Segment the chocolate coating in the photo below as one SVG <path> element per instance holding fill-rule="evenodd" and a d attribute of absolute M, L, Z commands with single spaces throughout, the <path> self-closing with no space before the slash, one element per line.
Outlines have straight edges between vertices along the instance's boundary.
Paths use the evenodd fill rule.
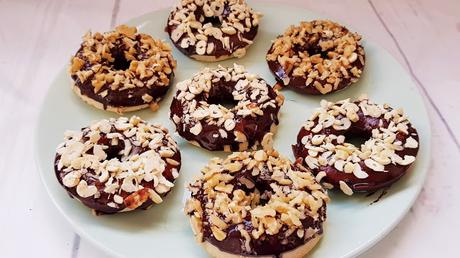
<path fill-rule="evenodd" d="M 363 179 L 358 178 L 352 173 L 345 173 L 336 169 L 333 165 L 319 166 L 318 168 L 312 169 L 312 173 L 316 175 L 323 170 L 326 174 L 322 182 L 330 183 L 335 187 L 340 188 L 340 181 L 344 182 L 355 192 L 372 192 L 391 185 L 405 175 L 407 170 L 411 164 L 406 165 L 395 164 L 391 163 L 383 167 L 386 172 L 378 172 L 373 170 L 365 165 L 363 159 L 359 163 L 362 170 L 368 174 L 368 177 Z M 368 115 L 364 115 L 361 109 L 357 112 L 359 119 L 357 122 L 352 122 L 350 128 L 346 130 L 336 130 L 332 127 L 324 128 L 316 134 L 335 135 L 343 135 L 352 138 L 356 136 L 360 137 L 369 138 L 372 136 L 372 130 L 379 128 L 388 128 L 389 122 L 382 117 L 376 118 Z M 301 142 L 302 138 L 309 135 L 316 135 L 313 132 L 302 127 L 297 136 L 297 144 L 292 146 L 294 157 L 302 159 L 309 155 L 307 150 Z M 396 139 L 404 143 L 408 137 L 412 137 L 418 142 L 419 138 L 416 130 L 409 122 L 408 127 L 408 134 L 401 132 L 396 133 Z M 396 154 L 402 157 L 406 155 L 416 156 L 419 148 L 405 148 L 400 151 L 395 151 Z M 313 121 L 317 124 L 318 120 Z M 342 118 L 339 115 L 338 119 Z"/>
<path fill-rule="evenodd" d="M 104 191 L 107 179 L 102 182 L 94 169 L 89 167 L 85 168 L 79 180 L 85 180 L 88 186 L 96 186 L 98 194 L 87 197 L 82 197 L 77 192 L 77 186 L 69 187 L 64 184 L 63 180 L 66 175 L 75 171 L 75 170 L 68 167 L 59 168 L 59 162 L 63 156 L 56 152 L 54 163 L 55 174 L 58 181 L 69 194 L 72 198 L 76 198 L 86 206 L 94 210 L 97 215 L 104 214 L 111 214 L 123 211 L 135 202 L 140 201 L 136 199 L 140 196 L 141 201 L 144 196 L 144 203 L 134 209 L 147 209 L 155 203 L 149 197 L 149 189 L 155 189 L 155 180 L 148 181 L 144 180 L 137 180 L 142 189 L 132 192 L 127 192 L 121 188 L 115 193 L 123 198 L 123 202 L 118 204 L 116 208 L 108 204 L 114 202 L 114 194 Z M 107 138 L 107 134 L 101 132 L 100 137 L 96 144 L 107 147 L 105 150 L 107 156 L 105 160 L 109 160 L 116 159 L 123 163 L 124 156 L 120 154 L 125 148 L 125 141 L 129 141 L 132 147 L 127 158 L 152 150 L 148 145 L 144 147 L 137 145 L 135 137 L 126 137 L 121 130 L 119 130 L 112 125 L 110 133 L 119 133 L 123 138 L 119 140 L 114 144 L 111 139 Z M 175 170 L 179 171 L 181 166 L 181 155 L 178 149 L 170 158 L 178 163 L 176 164 L 171 164 L 165 161 L 165 167 L 161 175 L 167 180 L 172 183 L 176 180 L 172 171 Z M 81 129 L 83 133 L 82 142 L 89 142 L 88 127 Z M 112 183 L 116 183 L 121 187 L 123 179 L 113 177 Z M 93 146 L 84 153 L 84 155 L 93 155 Z M 166 146 L 170 144 L 165 136 L 162 140 L 162 144 Z M 162 198 L 166 196 L 171 189 L 163 193 L 156 193 Z"/>
<path fill-rule="evenodd" d="M 203 226 L 203 238 L 222 250 L 233 254 L 253 256 L 270 255 L 277 257 L 284 252 L 292 250 L 308 242 L 311 239 L 303 239 L 296 236 L 295 232 L 286 237 L 288 228 L 284 225 L 278 233 L 273 235 L 264 234 L 258 239 L 251 239 L 251 244 L 252 252 L 248 252 L 243 249 L 245 238 L 242 236 L 237 228 L 238 225 L 230 225 L 226 230 L 227 236 L 223 241 L 218 241 L 213 235 L 211 230 L 208 215 L 202 218 Z M 323 223 L 326 219 L 326 203 L 319 209 L 319 219 L 315 220 L 308 216 L 301 221 L 303 229 L 311 228 L 317 231 L 320 236 L 323 232 Z M 256 189 L 263 193 L 271 190 L 269 184 L 278 182 L 271 180 L 267 180 L 265 175 L 255 178 L 250 175 L 251 171 L 240 171 L 238 177 L 245 177 L 254 179 Z M 254 228 L 251 221 L 251 217 L 249 214 L 243 221 L 244 229 L 250 233 Z M 252 191 L 237 182 L 237 178 L 231 183 L 235 185 L 235 189 L 242 189 L 246 192 Z M 195 197 L 203 202 L 206 197 L 201 193 Z M 267 201 L 262 199 L 260 205 Z"/>
<path fill-rule="evenodd" d="M 98 103 L 101 108 L 111 110 L 115 108 L 119 110 L 135 110 L 160 101 L 167 91 L 174 76 L 175 61 L 172 57 L 170 47 L 162 41 L 153 39 L 150 35 L 138 33 L 136 28 L 122 25 L 113 31 L 104 33 L 86 34 L 79 49 L 72 58 L 70 72 L 75 91 L 88 102 L 85 97 Z"/>
<path fill-rule="evenodd" d="M 301 22 L 300 26 L 296 27 L 292 26 L 282 35 L 278 36 L 271 46 L 267 53 L 267 63 L 269 68 L 280 85 L 289 87 L 299 92 L 314 95 L 326 94 L 340 90 L 357 81 L 364 68 L 365 60 L 365 54 L 364 49 L 359 42 L 360 36 L 352 33 L 346 28 L 336 23 L 324 20 L 314 20 L 310 22 Z M 352 61 L 348 61 L 350 56 L 345 56 L 343 46 L 355 48 L 354 52 L 358 56 Z M 331 89 L 321 91 L 314 85 L 318 83 L 323 86 L 330 85 Z M 285 58 L 297 60 L 292 63 L 292 61 L 287 61 L 283 64 L 279 62 L 280 59 L 285 60 Z M 295 69 L 304 69 L 303 74 L 295 73 Z M 313 61 L 314 56 L 321 58 L 321 61 Z M 359 73 L 355 74 L 353 69 L 357 69 Z M 349 43 L 349 39 L 353 39 L 353 43 Z M 334 42 L 329 45 L 325 42 Z M 312 80 L 307 82 L 308 79 Z M 310 75 L 318 74 L 314 76 Z"/>
<path fill-rule="evenodd" d="M 228 222 L 228 226 L 224 230 L 226 237 L 223 239 L 216 239 L 212 227 L 214 226 L 209 214 L 214 214 L 214 210 L 208 207 L 208 203 L 216 201 L 213 198 L 207 195 L 207 185 L 212 182 L 207 181 L 201 182 L 196 182 L 191 185 L 193 200 L 198 200 L 201 205 L 200 213 L 202 241 L 207 241 L 221 250 L 231 254 L 249 256 L 270 256 L 279 257 L 283 253 L 294 249 L 307 243 L 312 239 L 323 234 L 323 224 L 326 219 L 326 204 L 328 199 L 324 194 L 324 192 L 312 176 L 310 179 L 313 186 L 297 186 L 291 182 L 291 185 L 280 185 L 278 181 L 273 179 L 273 174 L 266 164 L 257 167 L 262 168 L 259 175 L 253 176 L 253 169 L 249 169 L 244 166 L 239 170 L 231 172 L 232 178 L 227 184 L 232 186 L 232 191 L 228 193 L 229 200 L 232 200 L 236 191 L 244 191 L 246 196 L 250 196 L 254 193 L 259 193 L 261 197 L 251 201 L 251 207 L 246 216 L 237 222 Z M 314 196 L 314 200 L 321 200 L 320 204 L 317 204 L 317 210 L 313 211 L 312 207 L 307 206 L 304 210 L 292 205 L 305 218 L 299 218 L 301 224 L 297 225 L 293 228 L 289 228 L 288 224 L 281 224 L 279 231 L 273 234 L 264 232 L 256 239 L 250 232 L 258 231 L 258 227 L 253 225 L 252 212 L 259 208 L 270 205 L 277 194 L 275 190 L 277 186 L 282 187 L 286 187 L 282 191 L 289 195 L 289 191 L 300 191 L 309 195 Z M 290 172 L 310 173 L 297 164 L 289 164 Z M 248 249 L 247 239 L 240 233 L 242 228 L 249 233 L 250 239 L 249 243 L 250 249 Z M 254 187 L 246 185 L 242 179 L 249 180 Z M 291 207 L 285 199 L 281 198 L 276 200 L 280 202 L 286 202 L 285 205 Z M 274 218 L 278 220 L 282 217 L 282 213 L 276 213 Z M 299 229 L 306 233 L 299 236 L 296 232 Z M 196 210 L 188 211 L 189 215 L 193 216 Z M 225 175 L 229 172 L 225 170 L 220 173 Z M 225 220 L 224 216 L 220 214 L 220 219 Z M 275 165 L 277 158 L 271 160 Z M 316 189 L 314 194 L 311 189 Z M 223 206 L 230 205 L 222 203 Z"/>
<path fill-rule="evenodd" d="M 225 150 L 225 146 L 230 146 L 231 151 L 236 151 L 240 150 L 239 145 L 241 142 L 236 141 L 236 136 L 231 132 L 236 131 L 242 132 L 246 136 L 249 147 L 261 142 L 265 134 L 271 131 L 272 127 L 279 124 L 278 113 L 281 105 L 276 105 L 276 107 L 268 106 L 263 109 L 263 115 L 251 116 L 252 115 L 244 116 L 237 114 L 238 110 L 234 108 L 232 110 L 235 116 L 235 128 L 229 133 L 227 137 L 222 137 L 219 131 L 222 127 L 215 124 L 210 124 L 202 120 L 200 121 L 202 129 L 199 135 L 195 135 L 189 131 L 193 125 L 185 123 L 183 119 L 176 125 L 177 133 L 188 141 L 195 141 L 203 148 L 214 151 L 219 150 Z M 223 77 L 219 81 L 213 82 L 209 93 L 202 92 L 193 99 L 188 101 L 196 100 L 198 103 L 202 101 L 213 104 L 218 104 L 225 103 L 236 104 L 237 102 L 232 95 L 234 88 L 238 81 L 226 81 Z M 177 98 L 178 92 L 175 98 L 173 98 L 170 109 L 170 117 L 173 121 L 175 116 L 181 118 L 185 116 L 184 109 L 184 104 Z M 268 85 L 268 95 L 269 99 L 277 99 L 278 93 Z M 251 105 L 260 105 L 256 102 L 260 99 L 260 95 L 255 100 L 251 100 Z M 245 94 L 248 96 L 252 95 L 253 90 L 249 89 Z"/>
<path fill-rule="evenodd" d="M 289 83 L 287 86 L 300 93 L 304 93 L 314 95 L 321 95 L 322 93 L 317 89 L 311 85 L 307 86 L 306 84 L 307 76 L 296 76 L 291 73 L 293 72 L 286 72 L 279 62 L 275 61 L 267 61 L 268 66 L 270 70 L 275 77 L 276 81 L 281 85 L 283 85 L 283 78 L 289 78 Z M 337 87 L 334 91 L 338 91 L 343 89 L 351 84 L 357 80 L 350 78 L 343 78 L 339 83 Z M 365 69 L 364 68 L 364 63 L 361 63 L 361 61 L 356 61 L 356 67 L 361 70 Z M 316 80 L 323 85 L 327 83 L 326 80 L 320 80 Z M 321 55 L 325 55 L 322 52 Z M 362 58 L 365 58 L 364 54 Z"/>
<path fill-rule="evenodd" d="M 258 25 L 248 27 L 249 31 L 238 32 L 232 35 L 224 34 L 223 36 L 229 38 L 229 44 L 230 48 L 226 48 L 221 40 L 211 35 L 207 36 L 207 44 L 211 43 L 215 46 L 210 53 L 206 53 L 206 56 L 212 56 L 216 58 L 223 56 L 231 56 L 236 50 L 245 48 L 249 45 L 248 41 L 253 41 L 257 35 Z M 226 1 L 224 5 L 223 11 L 220 16 L 207 17 L 204 15 L 203 6 L 197 5 L 196 10 L 191 13 L 196 17 L 203 17 L 203 21 L 201 24 L 211 23 L 216 28 L 220 29 L 223 22 L 231 23 L 229 20 L 229 16 L 232 12 L 228 1 Z M 165 32 L 167 32 L 173 43 L 178 50 L 187 56 L 197 55 L 196 44 L 192 44 L 185 48 L 180 45 L 183 39 L 189 38 L 188 34 L 184 33 L 176 42 L 171 36 L 173 32 L 178 26 L 178 24 L 170 24 L 171 21 L 176 13 L 174 9 L 169 16 L 167 25 L 165 28 Z M 196 35 L 199 34 L 197 28 L 190 28 L 192 34 Z M 255 20 L 251 17 L 249 17 L 251 24 Z M 246 28 L 245 22 L 240 23 Z"/>
<path fill-rule="evenodd" d="M 82 95 L 86 96 L 102 104 L 105 110 L 108 106 L 119 107 L 126 107 L 137 106 L 141 105 L 146 104 L 142 97 L 143 95 L 147 94 L 153 97 L 155 102 L 159 102 L 169 89 L 169 87 L 159 86 L 145 87 L 139 88 L 139 87 L 127 89 L 122 91 L 116 90 L 115 91 L 111 89 L 111 84 L 109 83 L 104 84 L 99 92 L 94 92 L 94 88 L 91 83 L 91 80 L 93 76 L 88 80 L 83 83 L 76 76 L 72 76 L 76 86 L 80 89 Z M 107 96 L 102 97 L 99 93 L 104 91 L 107 90 Z M 168 78 L 171 82 L 174 75 L 172 72 Z"/>

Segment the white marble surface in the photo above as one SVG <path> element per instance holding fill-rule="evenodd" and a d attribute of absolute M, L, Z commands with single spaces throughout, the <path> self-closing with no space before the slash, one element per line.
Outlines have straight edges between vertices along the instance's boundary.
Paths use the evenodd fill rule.
<path fill-rule="evenodd" d="M 170 6 L 174 1 L 168 0 L 102 0 L 96 1 L 44 0 L 40 1 L 26 0 L 11 1 L 0 0 L 0 107 L 2 145 L 0 152 L 0 192 L 2 208 L 0 215 L 0 257 L 109 257 L 74 233 L 71 228 L 58 213 L 48 197 L 36 171 L 33 156 L 34 127 L 40 105 L 50 83 L 59 70 L 65 65 L 79 44 L 81 35 L 89 29 L 103 31 L 146 12 Z M 309 9 L 354 26 L 360 33 L 384 46 L 402 63 L 411 74 L 424 96 L 431 116 L 433 132 L 431 169 L 423 190 L 412 210 L 389 235 L 361 257 L 459 257 L 460 247 L 457 242 L 460 225 L 460 189 L 455 185 L 460 179 L 457 162 L 460 158 L 460 119 L 457 113 L 460 108 L 460 81 L 458 76 L 460 64 L 460 2 L 456 0 L 334 0 L 295 0 L 269 2 L 280 2 Z"/>

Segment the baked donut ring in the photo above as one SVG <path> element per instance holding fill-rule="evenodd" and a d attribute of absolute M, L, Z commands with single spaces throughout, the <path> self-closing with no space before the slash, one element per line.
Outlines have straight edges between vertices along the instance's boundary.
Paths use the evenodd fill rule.
<path fill-rule="evenodd" d="M 158 107 L 158 103 L 168 90 L 173 76 L 176 63 L 172 56 L 170 46 L 162 41 L 154 39 L 148 35 L 137 32 L 137 28 L 120 25 L 113 31 L 105 33 L 87 33 L 84 37 L 80 48 L 72 59 L 69 71 L 72 79 L 74 92 L 87 103 L 97 108 L 119 113 L 128 112 L 150 107 L 155 111 Z"/>
<path fill-rule="evenodd" d="M 261 14 L 254 11 L 246 4 L 245 0 L 181 0 L 179 4 L 173 9 L 168 19 L 166 30 L 175 46 L 185 55 L 200 61 L 211 62 L 219 61 L 234 57 L 240 58 L 245 55 L 249 46 L 252 45 L 257 32 Z"/>
<path fill-rule="evenodd" d="M 299 26 L 292 26 L 282 35 L 275 39 L 266 56 L 267 62 L 270 69 L 274 75 L 280 87 L 287 86 L 303 93 L 317 95 L 330 93 L 344 88 L 357 81 L 360 77 L 363 71 L 365 63 L 365 52 L 360 42 L 361 36 L 336 23 L 325 20 L 315 20 L 308 22 L 301 22 Z"/>
<path fill-rule="evenodd" d="M 249 152 L 237 152 L 230 155 L 225 159 L 215 158 L 210 161 L 208 165 L 201 170 L 201 176 L 189 186 L 192 195 L 186 202 L 185 212 L 190 218 L 191 225 L 197 241 L 214 257 L 303 257 L 316 245 L 323 233 L 323 224 L 326 219 L 326 205 L 329 199 L 326 193 L 311 173 L 298 163 L 294 164 L 274 150 L 265 146 L 264 150 Z"/>
<path fill-rule="evenodd" d="M 235 65 L 231 68 L 225 68 L 221 66 L 215 69 L 205 68 L 190 79 L 178 83 L 176 94 L 171 104 L 170 118 L 176 126 L 177 133 L 193 144 L 209 150 L 242 151 L 257 146 L 268 132 L 275 132 L 278 124 L 278 112 L 285 98 L 276 91 L 262 79 L 256 75 L 248 73 L 243 66 Z M 222 104 L 229 102 L 233 107 L 227 107 Z"/>
<path fill-rule="evenodd" d="M 323 100 L 320 107 L 309 119 L 301 129 L 297 137 L 297 144 L 293 145 L 293 151 L 296 158 L 300 158 L 305 165 L 309 167 L 316 176 L 317 180 L 322 182 L 324 186 L 329 188 L 333 187 L 340 188 L 346 195 L 351 195 L 355 192 L 371 192 L 389 186 L 405 175 L 406 171 L 415 160 L 419 146 L 419 138 L 416 130 L 411 124 L 401 109 L 393 109 L 387 104 L 382 105 L 373 103 L 364 96 L 353 102 L 348 99 L 334 103 Z M 367 139 L 359 148 L 345 140 L 355 137 L 363 137 Z"/>
<path fill-rule="evenodd" d="M 91 209 L 97 214 L 110 214 L 138 209 L 146 209 L 155 204 L 159 204 L 174 185 L 174 181 L 178 177 L 181 164 L 181 156 L 176 143 L 169 135 L 167 129 L 157 125 L 152 125 L 135 116 L 129 119 L 125 117 L 106 119 L 97 122 L 78 131 L 69 131 L 65 133 L 65 141 L 57 147 L 54 165 L 55 173 L 60 184 L 67 190 L 71 197 L 75 198 Z"/>

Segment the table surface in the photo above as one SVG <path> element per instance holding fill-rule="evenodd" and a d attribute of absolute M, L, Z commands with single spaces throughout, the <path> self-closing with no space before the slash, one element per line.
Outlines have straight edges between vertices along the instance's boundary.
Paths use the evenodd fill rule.
<path fill-rule="evenodd" d="M 166 0 L 77 0 L 26 0 L 10 1 L 0 0 L 0 109 L 2 144 L 0 151 L 0 169 L 1 173 L 0 190 L 2 209 L 0 216 L 0 249 L 3 257 L 28 257 L 33 255 L 40 257 L 109 257 L 76 234 L 54 207 L 40 181 L 34 161 L 33 145 L 34 129 L 42 101 L 51 82 L 63 66 L 67 64 L 71 55 L 78 47 L 82 35 L 90 29 L 94 31 L 106 31 L 118 24 L 147 12 L 171 6 L 176 1 Z M 400 61 L 412 76 L 424 98 L 429 111 L 432 127 L 432 159 L 430 172 L 420 195 L 408 214 L 392 232 L 361 257 L 458 257 L 460 246 L 457 242 L 460 225 L 460 188 L 455 185 L 460 176 L 457 172 L 456 161 L 460 160 L 460 116 L 454 113 L 460 109 L 460 82 L 458 78 L 460 63 L 460 2 L 456 0 L 321 0 L 283 0 L 269 2 L 280 2 L 309 9 L 347 24 L 352 24 L 357 31 L 386 48 Z"/>

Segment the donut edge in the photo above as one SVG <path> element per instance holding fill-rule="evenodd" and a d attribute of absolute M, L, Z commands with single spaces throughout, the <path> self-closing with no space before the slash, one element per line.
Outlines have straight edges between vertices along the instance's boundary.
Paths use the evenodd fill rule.
<path fill-rule="evenodd" d="M 108 111 L 120 114 L 125 113 L 136 111 L 147 108 L 148 107 L 153 104 L 156 104 L 156 102 L 153 102 L 149 104 L 148 103 L 141 105 L 125 107 L 118 107 L 107 105 L 105 109 L 104 106 L 101 102 L 99 102 L 82 94 L 80 88 L 74 83 L 72 83 L 72 89 L 76 94 L 79 97 L 86 103 L 96 108 L 101 110 Z"/>
<path fill-rule="evenodd" d="M 215 56 L 201 55 L 200 55 L 195 54 L 187 56 L 193 59 L 201 62 L 205 62 L 209 63 L 222 61 L 227 60 L 232 58 L 232 56 L 230 55 L 226 55 L 218 57 Z"/>
<path fill-rule="evenodd" d="M 318 243 L 323 235 L 315 234 L 314 237 L 304 244 L 295 248 L 291 250 L 281 253 L 279 257 L 284 258 L 297 258 L 306 256 Z M 208 241 L 205 241 L 199 244 L 213 257 L 220 258 L 252 258 L 256 257 L 263 258 L 272 258 L 274 255 L 251 256 L 247 256 L 234 254 L 223 251 L 218 248 Z"/>
<path fill-rule="evenodd" d="M 199 55 L 195 54 L 189 55 L 187 56 L 191 58 L 198 61 L 205 62 L 209 63 L 222 61 L 234 58 L 242 58 L 247 55 L 248 48 L 253 44 L 250 44 L 242 48 L 235 50 L 232 54 L 220 56 L 219 57 L 208 55 Z"/>

